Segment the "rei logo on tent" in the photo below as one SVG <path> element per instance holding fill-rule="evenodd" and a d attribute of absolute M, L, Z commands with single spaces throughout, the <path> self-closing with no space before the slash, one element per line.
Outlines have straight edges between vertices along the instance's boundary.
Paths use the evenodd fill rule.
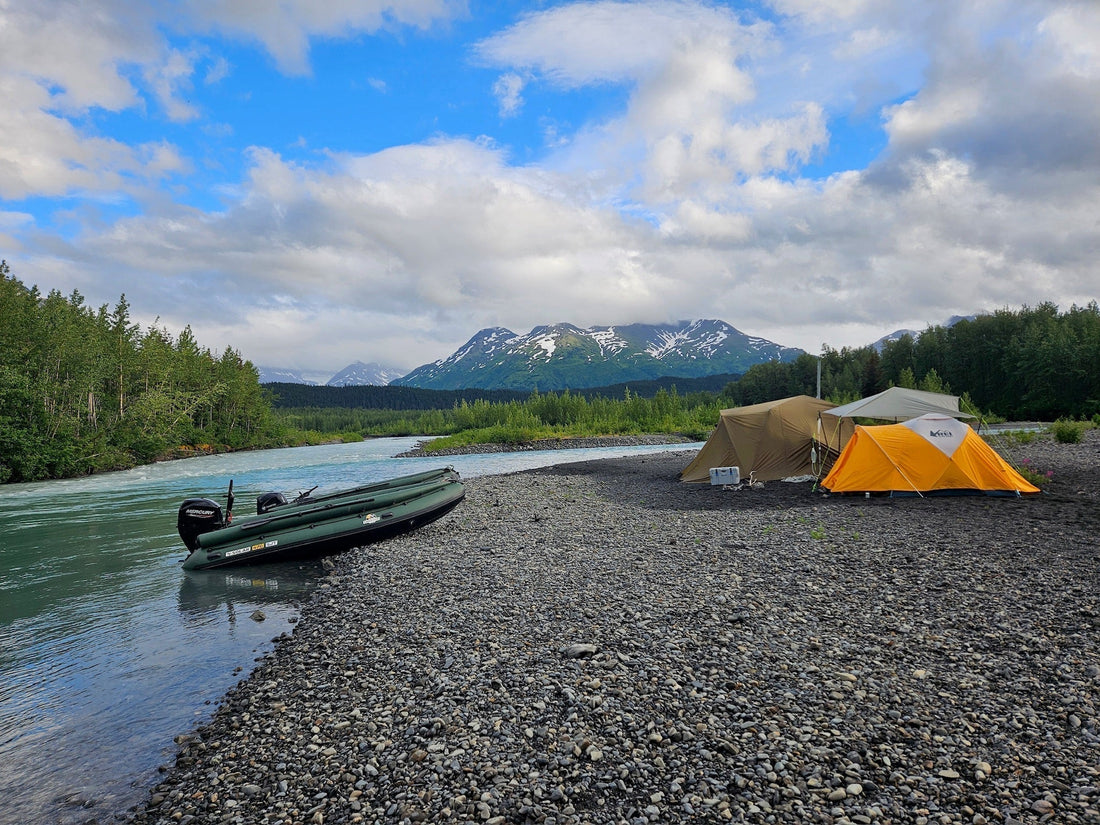
<path fill-rule="evenodd" d="M 907 421 L 900 425 L 909 429 L 949 457 L 953 455 L 965 438 L 970 427 L 956 420 L 946 416 L 930 414 Z"/>

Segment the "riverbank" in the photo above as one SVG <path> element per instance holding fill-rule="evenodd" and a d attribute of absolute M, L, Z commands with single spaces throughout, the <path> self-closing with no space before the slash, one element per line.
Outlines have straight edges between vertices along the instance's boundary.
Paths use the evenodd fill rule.
<path fill-rule="evenodd" d="M 688 437 L 669 434 L 655 434 L 653 435 L 582 437 L 568 438 L 541 439 L 519 444 L 485 443 L 429 451 L 423 448 L 429 441 L 421 442 L 412 450 L 403 453 L 398 457 L 443 456 L 506 452 L 569 449 L 582 449 L 625 446 L 664 445 L 682 443 L 693 443 Z"/>
<path fill-rule="evenodd" d="M 1095 481 L 1100 462 L 1100 432 L 1090 431 L 1081 445 L 1061 445 L 1046 437 L 1012 449 L 1016 458 L 1053 473 L 1047 494 L 1030 498 L 869 499 L 821 496 L 806 483 L 772 483 L 738 492 L 677 481 L 692 452 L 590 462 L 470 480 L 467 500 L 448 517 L 413 534 L 340 556 L 299 623 L 224 700 L 211 722 L 190 739 L 134 823 L 488 822 L 493 823 L 785 822 L 876 823 L 1096 822 L 1100 815 L 1100 507 Z"/>

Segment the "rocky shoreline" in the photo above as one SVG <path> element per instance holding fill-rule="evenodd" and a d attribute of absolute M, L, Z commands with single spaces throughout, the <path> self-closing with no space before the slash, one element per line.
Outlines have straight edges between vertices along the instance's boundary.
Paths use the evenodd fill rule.
<path fill-rule="evenodd" d="M 1016 459 L 1053 474 L 1047 494 L 1029 498 L 879 499 L 822 496 L 808 483 L 778 483 L 737 491 L 677 481 L 690 452 L 588 462 L 468 481 L 468 499 L 444 519 L 408 536 L 339 556 L 297 625 L 224 700 L 211 721 L 191 736 L 133 823 L 615 823 L 719 822 L 836 823 L 1094 823 L 1100 821 L 1100 535 L 1100 430 L 1079 445 L 1061 445 L 1046 437 L 1011 449 Z"/>

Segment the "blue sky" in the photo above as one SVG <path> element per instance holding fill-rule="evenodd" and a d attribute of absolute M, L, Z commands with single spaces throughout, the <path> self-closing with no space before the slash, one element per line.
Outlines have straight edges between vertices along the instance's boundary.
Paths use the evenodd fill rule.
<path fill-rule="evenodd" d="M 20 280 L 111 305 L 125 292 L 136 320 L 177 332 L 188 324 L 205 347 L 233 346 L 256 364 L 296 368 L 322 380 L 356 359 L 406 370 L 448 355 L 481 328 L 569 322 L 583 326 L 718 317 L 751 334 L 808 350 L 865 344 L 897 328 L 921 328 L 957 315 L 1052 300 L 1064 308 L 1096 299 L 1100 290 L 1100 5 L 1082 0 L 960 0 L 914 4 L 888 0 L 772 0 L 758 3 L 640 2 L 276 1 L 250 3 L 8 0 L 0 11 L 0 253 Z"/>

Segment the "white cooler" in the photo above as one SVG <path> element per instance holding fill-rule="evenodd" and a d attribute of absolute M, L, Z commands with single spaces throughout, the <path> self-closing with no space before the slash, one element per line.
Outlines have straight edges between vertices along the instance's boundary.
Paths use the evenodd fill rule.
<path fill-rule="evenodd" d="M 725 486 L 728 485 L 736 485 L 740 483 L 740 478 L 739 467 L 734 466 L 728 467 L 718 467 L 710 468 L 710 481 L 711 485 Z"/>

